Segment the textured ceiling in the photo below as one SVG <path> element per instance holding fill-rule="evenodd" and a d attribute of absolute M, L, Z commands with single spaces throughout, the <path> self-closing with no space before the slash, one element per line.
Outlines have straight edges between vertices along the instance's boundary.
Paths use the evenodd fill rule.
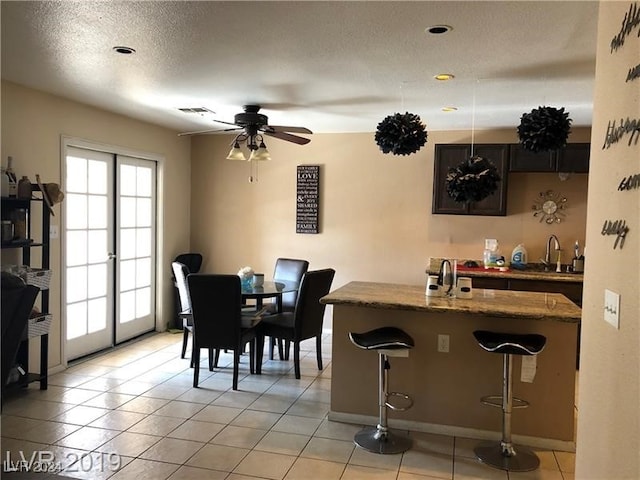
<path fill-rule="evenodd" d="M 316 132 L 374 132 L 378 122 L 391 113 L 408 111 L 420 115 L 429 130 L 516 127 L 522 114 L 541 105 L 565 107 L 576 126 L 591 125 L 598 2 L 572 1 L 452 2 L 448 1 L 406 2 L 124 2 L 114 1 L 2 2 L 2 78 L 7 80 L 180 131 L 225 127 L 212 119 L 231 121 L 246 103 L 260 103 L 271 124 L 305 126 Z M 425 28 L 440 24 L 450 25 L 454 29 L 443 36 L 426 35 Z M 182 114 L 179 107 L 206 107 L 216 114 Z M 112 47 L 120 45 L 133 47 L 137 54 L 126 56 L 114 53 Z M 434 74 L 449 71 L 457 77 L 451 82 L 436 82 Z M 457 112 L 443 113 L 442 106 L 458 106 Z"/>

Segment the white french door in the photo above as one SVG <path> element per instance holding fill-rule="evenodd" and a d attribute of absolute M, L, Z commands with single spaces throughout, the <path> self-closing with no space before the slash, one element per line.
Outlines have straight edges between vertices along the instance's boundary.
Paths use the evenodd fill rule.
<path fill-rule="evenodd" d="M 65 158 L 65 222 L 64 233 L 65 245 L 63 285 L 63 317 L 66 321 L 66 359 L 70 360 L 108 347 L 153 329 L 155 325 L 156 164 L 152 161 L 93 150 L 67 146 Z"/>

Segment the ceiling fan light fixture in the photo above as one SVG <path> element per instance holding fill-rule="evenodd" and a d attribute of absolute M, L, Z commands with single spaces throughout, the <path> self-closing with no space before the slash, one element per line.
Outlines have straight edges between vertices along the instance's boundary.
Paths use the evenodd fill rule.
<path fill-rule="evenodd" d="M 261 142 L 257 150 L 252 150 L 251 154 L 248 161 L 267 161 L 271 160 L 270 155 L 263 140 Z"/>
<path fill-rule="evenodd" d="M 239 142 L 236 140 L 226 159 L 229 160 L 242 161 L 246 161 L 247 159 L 246 157 L 240 148 Z"/>

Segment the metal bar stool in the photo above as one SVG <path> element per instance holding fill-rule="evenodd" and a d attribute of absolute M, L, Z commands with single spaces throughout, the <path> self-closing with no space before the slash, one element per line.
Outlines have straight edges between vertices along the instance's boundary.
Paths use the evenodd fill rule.
<path fill-rule="evenodd" d="M 473 449 L 479 461 L 496 468 L 508 471 L 523 472 L 534 470 L 538 468 L 540 462 L 536 454 L 529 448 L 522 446 L 513 446 L 511 435 L 511 422 L 512 408 L 525 408 L 529 405 L 528 401 L 513 397 L 512 362 L 513 355 L 536 355 L 544 349 L 547 340 L 544 336 L 536 334 L 512 334 L 478 330 L 473 333 L 480 346 L 487 352 L 503 354 L 503 382 L 502 395 L 494 395 L 482 397 L 481 402 L 486 405 L 502 408 L 502 438 L 500 443 L 482 444 Z"/>
<path fill-rule="evenodd" d="M 405 411 L 413 405 L 413 400 L 407 395 L 397 392 L 388 393 L 388 371 L 390 367 L 388 356 L 408 356 L 408 350 L 415 346 L 412 337 L 402 330 L 394 327 L 383 327 L 363 333 L 349 333 L 349 338 L 357 347 L 367 350 L 376 350 L 379 356 L 379 420 L 376 427 L 366 427 L 355 435 L 354 440 L 355 444 L 364 449 L 374 453 L 385 454 L 395 454 L 404 452 L 411 448 L 412 440 L 404 435 L 391 432 L 388 428 L 387 416 L 389 408 L 395 411 Z M 388 400 L 389 396 L 401 397 L 409 403 L 406 407 L 401 407 L 391 404 Z"/>

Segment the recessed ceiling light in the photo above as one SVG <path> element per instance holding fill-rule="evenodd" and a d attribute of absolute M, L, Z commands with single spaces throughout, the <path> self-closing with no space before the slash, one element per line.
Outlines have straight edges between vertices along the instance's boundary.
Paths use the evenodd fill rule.
<path fill-rule="evenodd" d="M 434 35 L 440 35 L 445 34 L 449 32 L 454 29 L 450 26 L 446 25 L 436 25 L 426 28 L 425 31 L 426 33 Z"/>
<path fill-rule="evenodd" d="M 116 46 L 111 49 L 120 54 L 128 55 L 133 54 L 136 52 L 134 48 L 123 46 Z"/>
<path fill-rule="evenodd" d="M 446 81 L 454 79 L 456 77 L 452 74 L 448 73 L 442 73 L 434 76 L 435 79 L 439 81 Z"/>
<path fill-rule="evenodd" d="M 458 108 L 453 106 L 445 106 L 444 108 L 443 106 L 441 110 L 444 112 L 453 112 L 458 110 Z"/>

